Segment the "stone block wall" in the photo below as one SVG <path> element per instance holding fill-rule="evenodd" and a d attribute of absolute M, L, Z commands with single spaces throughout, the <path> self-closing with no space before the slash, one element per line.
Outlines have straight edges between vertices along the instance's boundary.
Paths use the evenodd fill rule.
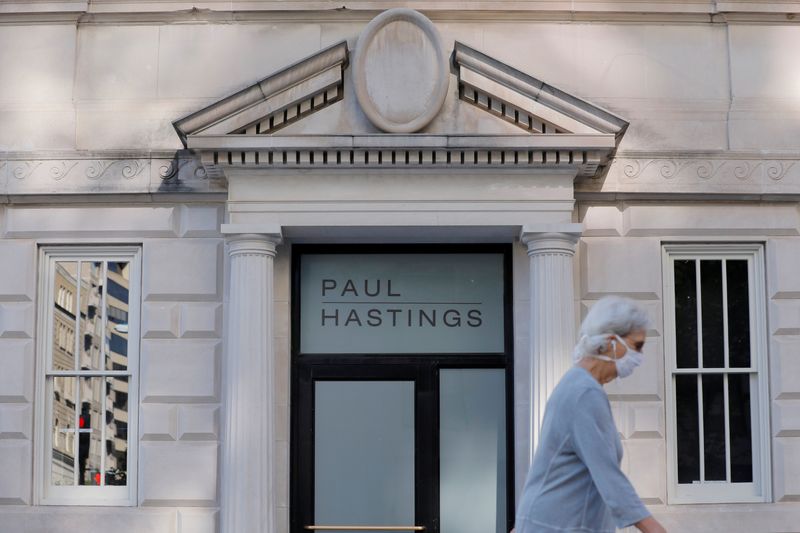
<path fill-rule="evenodd" d="M 222 395 L 224 241 L 217 231 L 224 212 L 220 204 L 166 204 L 111 207 L 11 205 L 0 208 L 0 364 L 0 469 L 1 532 L 38 531 L 80 531 L 89 519 L 94 524 L 106 517 L 115 522 L 116 531 L 168 531 L 178 533 L 213 533 L 217 529 L 219 497 L 217 489 L 221 431 L 220 406 Z M 56 507 L 36 505 L 33 450 L 35 401 L 36 335 L 35 313 L 39 272 L 37 244 L 140 244 L 142 249 L 141 346 L 139 357 L 139 404 L 129 408 L 139 410 L 139 434 L 131 436 L 131 451 L 138 454 L 137 507 L 125 508 Z"/>
<path fill-rule="evenodd" d="M 794 531 L 800 517 L 800 510 L 782 503 L 800 500 L 800 461 L 800 389 L 795 378 L 800 374 L 800 284 L 796 266 L 800 260 L 800 218 L 794 204 L 743 205 L 696 203 L 673 207 L 621 202 L 613 205 L 579 205 L 578 213 L 586 228 L 578 253 L 581 273 L 580 291 L 583 313 L 600 297 L 609 293 L 632 297 L 647 309 L 654 322 L 644 350 L 645 363 L 629 378 L 606 385 L 625 450 L 623 469 L 633 482 L 642 498 L 670 531 Z M 698 243 L 743 242 L 764 244 L 768 316 L 763 318 L 768 333 L 769 391 L 772 503 L 759 504 L 667 505 L 667 430 L 665 420 L 664 324 L 662 294 L 662 244 L 675 242 Z"/>

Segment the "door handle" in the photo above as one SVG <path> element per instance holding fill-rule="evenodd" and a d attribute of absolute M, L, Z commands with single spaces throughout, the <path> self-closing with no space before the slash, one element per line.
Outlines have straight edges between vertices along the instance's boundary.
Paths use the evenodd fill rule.
<path fill-rule="evenodd" d="M 314 531 L 425 531 L 425 526 L 380 526 L 358 525 L 306 525 L 303 529 Z"/>

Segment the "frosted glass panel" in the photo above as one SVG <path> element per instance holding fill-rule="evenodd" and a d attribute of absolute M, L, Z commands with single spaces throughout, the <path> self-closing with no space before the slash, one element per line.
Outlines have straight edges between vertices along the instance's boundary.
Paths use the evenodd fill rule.
<path fill-rule="evenodd" d="M 301 260 L 300 333 L 300 348 L 303 353 L 349 354 L 440 353 L 501 353 L 504 349 L 504 254 L 303 254 Z"/>
<path fill-rule="evenodd" d="M 441 533 L 506 533 L 506 470 L 505 371 L 501 369 L 441 369 L 440 374 L 440 501 Z"/>
<path fill-rule="evenodd" d="M 316 381 L 315 388 L 314 496 L 315 524 L 323 525 L 413 525 L 415 516 L 414 499 L 414 383 L 404 381 Z"/>

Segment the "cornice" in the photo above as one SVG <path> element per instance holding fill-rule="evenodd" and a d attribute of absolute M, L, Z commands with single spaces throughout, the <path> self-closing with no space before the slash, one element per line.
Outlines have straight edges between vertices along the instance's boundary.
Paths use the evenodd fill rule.
<path fill-rule="evenodd" d="M 749 23 L 792 24 L 800 21 L 800 1 L 702 1 L 616 0 L 612 1 L 590 0 L 520 0 L 506 3 L 493 1 L 427 0 L 396 2 L 363 0 L 350 2 L 291 0 L 198 1 L 154 0 L 11 0 L 0 3 L 0 24 L 30 23 L 135 24 L 286 22 L 320 23 L 329 22 L 367 22 L 389 7 L 408 7 L 418 10 L 435 22 L 562 22 L 657 23 Z"/>

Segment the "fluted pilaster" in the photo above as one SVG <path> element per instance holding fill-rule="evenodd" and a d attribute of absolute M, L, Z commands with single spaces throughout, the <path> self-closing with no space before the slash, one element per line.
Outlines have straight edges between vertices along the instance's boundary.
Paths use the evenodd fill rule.
<path fill-rule="evenodd" d="M 539 432 L 547 400 L 561 377 L 571 365 L 571 353 L 574 345 L 576 325 L 573 280 L 573 257 L 583 227 L 579 224 L 566 224 L 556 228 L 561 231 L 548 231 L 544 228 L 524 227 L 520 236 L 521 242 L 527 246 L 530 263 L 530 302 L 531 308 L 530 351 L 531 355 L 530 394 L 531 418 L 530 422 L 531 440 L 531 459 L 538 443 Z"/>
<path fill-rule="evenodd" d="M 275 533 L 275 493 L 273 485 L 274 452 L 273 379 L 273 261 L 280 238 L 279 230 L 268 233 L 235 233 L 228 237 L 228 247 L 230 275 L 227 333 L 227 347 L 224 366 L 225 392 L 224 418 L 225 435 L 222 450 L 221 489 L 221 533 Z"/>

